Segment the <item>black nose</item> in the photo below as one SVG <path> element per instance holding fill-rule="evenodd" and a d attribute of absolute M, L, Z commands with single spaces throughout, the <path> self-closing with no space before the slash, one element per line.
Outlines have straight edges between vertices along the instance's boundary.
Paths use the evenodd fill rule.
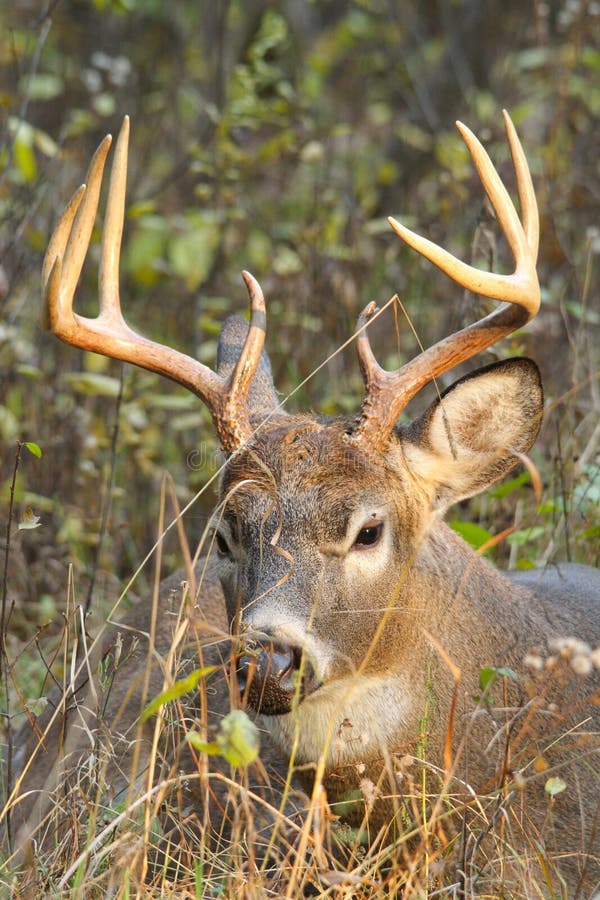
<path fill-rule="evenodd" d="M 283 646 L 278 644 L 270 644 L 252 654 L 248 653 L 241 655 L 237 661 L 237 675 L 240 692 L 252 708 L 268 715 L 280 715 L 290 712 L 294 702 L 299 702 L 318 687 L 313 667 L 303 654 L 300 648 Z"/>

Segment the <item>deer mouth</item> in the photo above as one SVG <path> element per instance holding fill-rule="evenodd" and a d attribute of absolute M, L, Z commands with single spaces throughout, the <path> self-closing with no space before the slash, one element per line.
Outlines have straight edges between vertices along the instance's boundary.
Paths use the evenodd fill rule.
<path fill-rule="evenodd" d="M 300 647 L 271 644 L 255 653 L 246 653 L 238 657 L 236 667 L 238 684 L 243 700 L 256 711 L 268 715 L 283 715 L 290 712 L 294 706 L 301 702 L 318 688 L 319 684 L 314 668 Z"/>

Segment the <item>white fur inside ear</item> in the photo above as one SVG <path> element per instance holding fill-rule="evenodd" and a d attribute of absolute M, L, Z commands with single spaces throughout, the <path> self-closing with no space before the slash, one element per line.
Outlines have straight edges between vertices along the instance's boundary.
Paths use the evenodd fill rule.
<path fill-rule="evenodd" d="M 439 456 L 428 449 L 408 442 L 404 447 L 404 457 L 412 474 L 420 481 L 432 486 L 439 482 L 446 482 L 451 478 L 456 465 L 452 456 Z"/>
<path fill-rule="evenodd" d="M 531 389 L 523 370 L 507 364 L 484 371 L 458 383 L 420 421 L 420 427 L 413 432 L 412 439 L 402 442 L 405 460 L 414 476 L 424 484 L 432 497 L 433 506 L 438 509 L 479 492 L 498 480 L 515 465 L 517 459 L 513 451 L 527 452 L 538 429 L 542 394 Z"/>
<path fill-rule="evenodd" d="M 491 375 L 487 378 L 485 376 L 467 381 L 441 401 L 434 413 L 430 425 L 429 438 L 433 450 L 440 455 L 451 454 L 454 458 L 461 450 L 487 454 L 506 450 L 510 447 L 522 445 L 520 434 L 523 428 L 523 423 L 514 399 L 518 396 L 519 378 L 505 374 L 502 380 L 503 390 L 499 390 L 498 378 Z"/>

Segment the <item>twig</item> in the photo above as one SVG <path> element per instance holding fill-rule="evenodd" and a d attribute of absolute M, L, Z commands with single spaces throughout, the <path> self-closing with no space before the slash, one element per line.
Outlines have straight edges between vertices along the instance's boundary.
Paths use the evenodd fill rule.
<path fill-rule="evenodd" d="M 14 512 L 14 500 L 16 481 L 24 441 L 17 440 L 15 459 L 10 487 L 10 493 L 6 532 L 5 553 L 2 584 L 2 601 L 0 619 L 0 680 L 4 683 L 5 697 L 5 712 L 7 723 L 7 741 L 6 782 L 8 787 L 12 782 L 12 769 L 13 741 L 10 712 L 9 673 L 10 668 L 7 643 L 6 639 L 8 624 L 12 611 L 12 605 L 7 615 L 8 583 L 8 564 L 10 552 L 11 528 Z M 6 828 L 8 847 L 11 846 L 10 809 L 6 811 Z"/>
<path fill-rule="evenodd" d="M 109 472 L 106 484 L 104 500 L 102 505 L 101 520 L 88 590 L 84 608 L 86 616 L 90 610 L 102 548 L 106 534 L 111 503 L 115 476 L 120 419 L 120 412 L 123 398 L 124 386 L 124 370 L 122 365 L 120 369 L 119 388 L 115 408 L 113 429 L 111 438 Z"/>

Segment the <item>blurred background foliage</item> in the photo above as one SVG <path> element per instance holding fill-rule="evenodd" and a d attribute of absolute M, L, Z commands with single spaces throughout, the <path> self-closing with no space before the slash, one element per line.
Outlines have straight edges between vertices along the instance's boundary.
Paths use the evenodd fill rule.
<path fill-rule="evenodd" d="M 1 523 L 4 536 L 18 439 L 37 442 L 44 456 L 23 453 L 16 481 L 14 534 L 7 576 L 15 647 L 65 606 L 68 563 L 74 563 L 76 598 L 83 601 L 93 580 L 96 601 L 114 598 L 156 539 L 160 489 L 166 471 L 181 506 L 205 485 L 217 465 L 210 418 L 197 399 L 157 376 L 65 346 L 42 330 L 39 276 L 44 249 L 59 211 L 80 181 L 95 145 L 129 113 L 133 123 L 121 289 L 127 320 L 145 334 L 213 364 L 219 327 L 226 316 L 247 306 L 240 271 L 247 267 L 261 280 L 268 303 L 268 345 L 279 390 L 290 394 L 289 409 L 354 412 L 363 388 L 351 345 L 311 378 L 311 371 L 349 337 L 363 305 L 399 294 L 418 338 L 425 346 L 474 319 L 486 308 L 400 244 L 384 220 L 390 213 L 469 261 L 507 271 L 511 262 L 453 121 L 460 117 L 477 132 L 512 190 L 514 182 L 499 111 L 509 107 L 525 146 L 539 197 L 542 231 L 539 266 L 544 306 L 535 324 L 471 363 L 469 368 L 515 353 L 531 354 L 543 369 L 548 415 L 533 456 L 544 484 L 541 506 L 525 474 L 452 513 L 458 527 L 476 546 L 515 523 L 516 532 L 492 551 L 497 562 L 525 566 L 561 558 L 600 563 L 599 389 L 600 5 L 596 0 L 332 0 L 65 0 L 5 0 L 0 7 L 0 359 Z M 373 339 L 387 365 L 416 353 L 419 345 L 402 314 L 390 315 Z M 94 315 L 100 223 L 78 292 L 77 310 Z M 202 534 L 214 495 L 205 491 L 184 519 L 191 544 Z M 165 572 L 182 561 L 178 541 L 168 540 L 163 559 Z M 152 580 L 152 564 L 140 574 L 134 591 L 141 594 Z"/>

